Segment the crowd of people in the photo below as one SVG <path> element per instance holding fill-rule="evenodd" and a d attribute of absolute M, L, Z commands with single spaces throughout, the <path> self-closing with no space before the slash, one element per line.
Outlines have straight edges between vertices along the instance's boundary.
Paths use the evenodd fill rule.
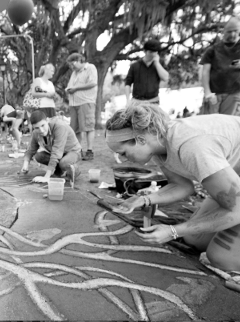
<path fill-rule="evenodd" d="M 186 108 L 184 115 L 173 120 L 159 107 L 159 86 L 161 81 L 168 82 L 169 74 L 159 61 L 160 42 L 154 39 L 147 41 L 144 45 L 144 57 L 131 65 L 126 78 L 126 91 L 127 105 L 125 109 L 116 112 L 106 123 L 106 143 L 113 152 L 131 161 L 144 165 L 151 160 L 157 164 L 168 180 L 168 184 L 156 192 L 146 196 L 134 196 L 121 203 L 114 211 L 127 215 L 139 207 L 149 207 L 156 204 L 163 206 L 182 200 L 194 192 L 193 180 L 200 182 L 210 195 L 188 221 L 175 225 L 154 225 L 135 233 L 145 242 L 162 244 L 174 239 L 182 237 L 186 243 L 206 252 L 212 265 L 222 269 L 238 271 L 240 267 L 239 253 L 240 239 L 240 217 L 238 212 L 240 208 L 240 120 L 238 113 L 240 94 L 240 43 L 239 39 L 240 23 L 238 17 L 231 17 L 225 26 L 222 40 L 207 49 L 200 62 L 203 66 L 202 78 L 204 91 L 204 100 L 200 115 L 192 116 Z M 32 158 L 47 166 L 46 174 L 41 177 L 34 177 L 33 182 L 47 182 L 53 174 L 60 176 L 66 175 L 73 182 L 80 174 L 82 160 L 86 161 L 93 160 L 94 156 L 93 148 L 95 131 L 95 115 L 98 79 L 96 67 L 86 61 L 84 56 L 76 52 L 67 58 L 67 63 L 72 71 L 66 90 L 69 101 L 70 125 L 60 118 L 56 118 L 56 109 L 54 100 L 56 95 L 54 85 L 50 80 L 54 73 L 54 66 L 48 63 L 40 68 L 39 77 L 35 79 L 32 88 L 33 97 L 39 99 L 39 108 L 31 113 L 19 112 L 7 105 L 2 108 L 1 117 L 6 124 L 11 123 L 13 134 L 20 146 L 19 126 L 26 118 L 32 127 L 31 141 L 24 158 L 22 171 L 27 172 Z M 82 144 L 86 132 L 87 151 L 83 153 Z"/>

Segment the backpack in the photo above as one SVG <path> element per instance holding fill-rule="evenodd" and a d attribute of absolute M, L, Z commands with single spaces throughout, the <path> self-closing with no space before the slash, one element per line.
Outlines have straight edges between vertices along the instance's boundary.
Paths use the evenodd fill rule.
<path fill-rule="evenodd" d="M 168 184 L 167 178 L 163 175 L 156 173 L 150 169 L 134 167 L 126 167 L 114 167 L 113 170 L 116 187 L 117 192 L 123 194 L 128 197 L 132 196 L 136 194 L 138 190 L 150 187 L 152 181 L 156 181 L 158 186 L 162 187 Z"/>

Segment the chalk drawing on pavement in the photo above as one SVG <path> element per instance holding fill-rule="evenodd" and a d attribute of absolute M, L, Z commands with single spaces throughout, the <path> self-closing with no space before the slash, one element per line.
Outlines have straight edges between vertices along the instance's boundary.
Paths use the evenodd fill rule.
<path fill-rule="evenodd" d="M 107 211 L 101 211 L 96 214 L 95 221 L 95 225 L 101 231 L 97 232 L 71 234 L 61 237 L 48 246 L 41 241 L 54 237 L 52 234 L 46 236 L 46 230 L 44 231 L 45 235 L 41 237 L 41 231 L 35 232 L 37 238 L 27 238 L 7 228 L 0 226 L 0 230 L 6 233 L 0 240 L 4 247 L 0 247 L 0 277 L 1 283 L 7 280 L 6 287 L 0 290 L 0 298 L 11 293 L 18 287 L 24 287 L 32 301 L 42 313 L 46 317 L 51 320 L 66 320 L 68 319 L 43 293 L 38 286 L 40 284 L 49 285 L 82 291 L 95 290 L 119 309 L 134 321 L 150 321 L 149 313 L 143 299 L 142 292 L 157 296 L 166 301 L 184 313 L 192 320 L 198 319 L 192 309 L 187 305 L 176 295 L 171 292 L 148 286 L 137 283 L 120 274 L 109 270 L 105 270 L 94 267 L 70 267 L 66 265 L 48 262 L 36 261 L 39 256 L 47 256 L 51 260 L 51 254 L 61 253 L 65 255 L 88 259 L 139 265 L 177 272 L 190 274 L 194 276 L 202 276 L 207 275 L 200 271 L 176 267 L 126 258 L 117 257 L 117 252 L 144 252 L 163 253 L 171 255 L 171 251 L 161 247 L 153 247 L 137 245 L 121 245 L 117 237 L 130 232 L 133 228 L 128 225 L 113 231 L 109 231 L 108 227 L 118 223 L 118 221 L 105 219 Z M 131 295 L 135 307 L 133 308 L 118 296 L 107 288 L 112 286 L 127 290 Z M 72 244 L 77 244 L 89 246 L 96 248 L 99 252 L 84 252 L 65 248 Z M 64 275 L 78 277 L 80 281 L 69 282 L 56 280 L 54 277 Z M 86 241 L 86 237 L 98 237 L 99 241 L 101 236 L 109 239 L 109 244 L 90 242 Z M 9 236 L 11 241 L 14 239 L 24 244 L 24 251 L 15 249 L 11 242 L 5 236 Z M 24 257 L 33 257 L 35 261 L 24 263 Z M 94 277 L 94 273 L 103 274 L 103 276 Z M 12 276 L 15 276 L 14 283 L 11 284 Z M 32 249 L 25 251 L 28 245 Z M 58 227 L 54 233 L 58 234 Z M 10 260 L 5 260 L 8 255 Z"/>

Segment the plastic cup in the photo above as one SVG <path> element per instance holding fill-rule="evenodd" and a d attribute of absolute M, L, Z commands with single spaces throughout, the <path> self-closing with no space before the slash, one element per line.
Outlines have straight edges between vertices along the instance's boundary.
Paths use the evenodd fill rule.
<path fill-rule="evenodd" d="M 49 182 L 48 183 L 48 198 L 51 200 L 62 200 L 63 198 L 64 193 L 64 189 L 65 179 L 57 178 L 50 178 Z"/>
<path fill-rule="evenodd" d="M 100 179 L 100 175 L 101 171 L 100 169 L 91 169 L 88 171 L 89 175 L 89 181 L 92 183 L 98 183 Z"/>

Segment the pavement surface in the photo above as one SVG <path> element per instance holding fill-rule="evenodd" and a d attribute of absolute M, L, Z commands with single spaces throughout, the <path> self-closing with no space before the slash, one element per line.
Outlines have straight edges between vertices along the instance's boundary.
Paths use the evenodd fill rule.
<path fill-rule="evenodd" d="M 113 155 L 104 142 L 104 131 L 96 131 L 95 156 L 93 161 L 83 162 L 81 175 L 73 189 L 66 183 L 62 201 L 54 201 L 44 198 L 48 188 L 43 184 L 34 184 L 30 182 L 34 176 L 44 174 L 44 170 L 32 161 L 29 173 L 24 176 L 17 173 L 21 168 L 23 158 L 9 158 L 10 144 L 5 146 L 5 152 L 0 152 L 0 230 L 0 321 L 24 320 L 32 320 L 122 321 L 240 321 L 240 293 L 227 289 L 224 285 L 224 280 L 201 264 L 198 259 L 198 255 L 189 254 L 169 244 L 163 245 L 148 245 L 141 242 L 132 227 L 97 205 L 97 198 L 87 191 L 92 190 L 110 202 L 115 200 L 116 192 L 98 188 L 101 182 L 115 184 L 112 167 L 116 165 Z M 189 205 L 189 199 L 161 210 L 169 214 L 177 213 L 187 217 L 191 213 L 182 205 Z M 88 170 L 93 168 L 101 169 L 100 183 L 89 183 Z M 157 171 L 152 163 L 146 166 Z M 29 137 L 24 137 L 24 141 L 29 141 Z"/>

